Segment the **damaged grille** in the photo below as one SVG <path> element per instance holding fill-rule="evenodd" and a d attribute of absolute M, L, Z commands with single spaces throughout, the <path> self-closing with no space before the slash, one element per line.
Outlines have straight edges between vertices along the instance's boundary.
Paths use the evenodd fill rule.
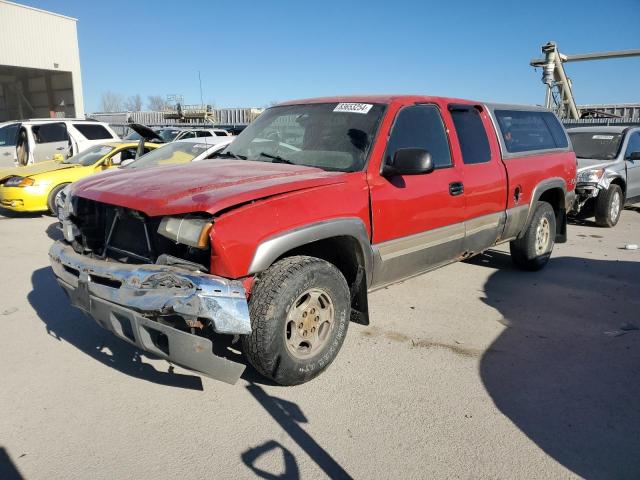
<path fill-rule="evenodd" d="M 99 258 L 115 260 L 124 263 L 142 264 L 146 263 L 179 264 L 194 270 L 207 271 L 210 260 L 210 249 L 203 250 L 175 243 L 169 239 L 157 233 L 162 217 L 150 217 L 139 211 L 76 197 L 74 209 L 75 214 L 71 219 L 81 232 L 74 245 L 75 249 Z"/>

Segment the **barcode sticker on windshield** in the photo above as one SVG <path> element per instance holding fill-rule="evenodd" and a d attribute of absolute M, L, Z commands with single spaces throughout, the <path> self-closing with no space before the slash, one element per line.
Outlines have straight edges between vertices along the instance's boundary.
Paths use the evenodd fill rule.
<path fill-rule="evenodd" d="M 594 135 L 593 134 L 592 139 L 601 140 L 611 140 L 615 137 L 612 135 Z"/>
<path fill-rule="evenodd" d="M 352 113 L 367 114 L 373 106 L 372 104 L 354 103 L 340 103 L 332 110 L 335 112 L 345 112 Z"/>

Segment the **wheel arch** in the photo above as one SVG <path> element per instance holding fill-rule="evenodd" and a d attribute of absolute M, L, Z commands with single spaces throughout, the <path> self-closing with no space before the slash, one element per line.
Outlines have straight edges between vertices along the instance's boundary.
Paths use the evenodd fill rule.
<path fill-rule="evenodd" d="M 277 261 L 283 258 L 296 255 L 307 255 L 323 259 L 335 265 L 345 277 L 350 289 L 352 308 L 352 320 L 358 323 L 368 324 L 368 310 L 367 289 L 371 282 L 373 255 L 370 244 L 369 235 L 363 221 L 359 218 L 342 218 L 314 223 L 279 234 L 264 241 L 257 247 L 248 271 L 249 275 L 257 274 L 265 270 Z"/>
<path fill-rule="evenodd" d="M 550 204 L 555 212 L 556 220 L 556 234 L 555 239 L 556 243 L 564 243 L 567 239 L 567 197 L 566 184 L 563 179 L 558 177 L 545 180 L 539 183 L 534 189 L 529 207 L 529 212 L 524 227 L 519 236 L 519 239 L 528 226 L 532 218 L 538 201 L 544 201 Z"/>
<path fill-rule="evenodd" d="M 620 176 L 617 176 L 611 180 L 610 185 L 613 184 L 617 185 L 621 188 L 623 196 L 623 200 L 626 199 L 627 194 L 626 193 L 626 183 L 625 179 Z"/>

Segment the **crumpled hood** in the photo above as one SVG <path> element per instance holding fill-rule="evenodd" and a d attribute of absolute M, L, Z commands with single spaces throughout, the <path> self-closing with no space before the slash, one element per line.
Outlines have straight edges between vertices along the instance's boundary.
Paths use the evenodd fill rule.
<path fill-rule="evenodd" d="M 611 167 L 614 164 L 615 160 L 589 159 L 581 158 L 577 158 L 577 164 L 578 162 L 577 168 L 578 172 L 588 169 L 603 168 Z"/>
<path fill-rule="evenodd" d="M 60 170 L 67 168 L 73 168 L 75 165 L 65 164 L 55 161 L 47 161 L 43 162 L 39 162 L 29 166 L 13 167 L 0 170 L 0 179 L 6 178 L 10 176 L 20 176 L 25 177 Z"/>
<path fill-rule="evenodd" d="M 313 167 L 240 160 L 206 160 L 181 165 L 142 169 L 122 169 L 109 174 L 89 177 L 73 184 L 71 194 L 97 201 L 141 211 L 150 216 L 170 215 L 192 212 L 208 212 L 213 214 L 230 207 L 262 198 L 298 190 L 343 182 L 345 173 L 329 172 Z"/>

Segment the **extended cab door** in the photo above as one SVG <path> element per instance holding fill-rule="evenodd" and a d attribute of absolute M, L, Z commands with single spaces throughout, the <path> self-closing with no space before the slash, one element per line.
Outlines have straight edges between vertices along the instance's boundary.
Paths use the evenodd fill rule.
<path fill-rule="evenodd" d="M 39 162 L 53 160 L 55 154 L 61 154 L 65 159 L 70 155 L 70 141 L 66 126 L 64 122 L 56 123 L 44 123 L 40 125 L 34 125 L 31 127 L 33 136 L 35 142 L 34 157 L 34 162 Z"/>
<path fill-rule="evenodd" d="M 636 131 L 630 135 L 624 157 L 627 171 L 627 199 L 633 199 L 634 203 L 640 201 L 640 159 L 631 160 L 633 152 L 640 152 L 640 131 Z"/>
<path fill-rule="evenodd" d="M 506 170 L 502 162 L 498 143 L 489 116 L 482 105 L 449 104 L 448 109 L 455 127 L 455 134 L 458 141 L 454 142 L 454 156 L 460 158 L 463 170 L 463 183 L 465 199 L 465 229 L 464 252 L 468 255 L 480 252 L 495 244 L 503 230 L 506 216 L 507 190 Z"/>
<path fill-rule="evenodd" d="M 449 262 L 461 255 L 463 249 L 465 206 L 464 193 L 460 186 L 463 180 L 460 166 L 453 161 L 450 145 L 441 110 L 442 106 L 433 104 L 406 105 L 398 111 L 391 129 L 382 162 L 392 163 L 395 153 L 402 148 L 419 148 L 427 150 L 431 155 L 435 170 L 427 174 L 384 177 L 374 174 L 369 177 L 370 186 L 373 241 L 376 258 L 372 286 L 378 286 L 414 275 Z"/>

